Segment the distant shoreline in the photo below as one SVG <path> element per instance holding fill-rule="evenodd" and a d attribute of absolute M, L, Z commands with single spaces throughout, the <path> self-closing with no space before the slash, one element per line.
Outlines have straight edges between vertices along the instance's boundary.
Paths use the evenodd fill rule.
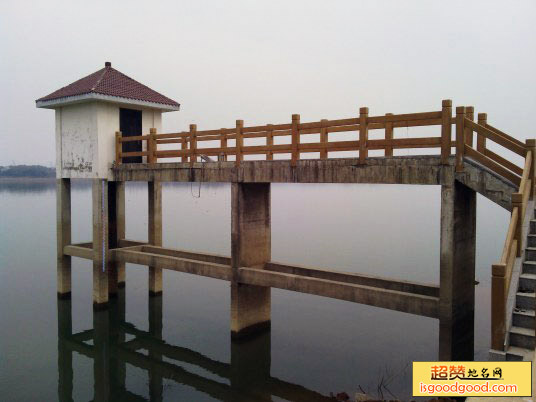
<path fill-rule="evenodd" d="M 36 182 L 55 181 L 57 179 L 54 177 L 42 177 L 28 176 L 14 177 L 0 176 L 0 182 L 20 182 L 22 181 L 31 182 L 35 181 Z"/>
<path fill-rule="evenodd" d="M 0 166 L 0 179 L 18 179 L 16 178 L 25 179 L 46 179 L 55 178 L 56 174 L 56 171 L 54 167 L 48 167 L 40 165 L 11 165 L 9 166 Z"/>

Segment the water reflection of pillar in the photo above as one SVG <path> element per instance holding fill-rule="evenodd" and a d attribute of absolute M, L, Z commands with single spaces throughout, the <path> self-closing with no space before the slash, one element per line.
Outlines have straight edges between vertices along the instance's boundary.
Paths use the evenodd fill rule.
<path fill-rule="evenodd" d="M 155 295 L 149 296 L 149 332 L 151 336 L 158 340 L 162 340 L 163 321 L 162 320 L 162 310 L 163 306 L 162 293 Z M 151 402 L 157 402 L 162 401 L 163 395 L 163 377 L 153 370 L 149 370 L 149 393 Z M 162 353 L 154 348 L 149 348 L 149 357 L 159 362 L 162 362 Z"/>
<path fill-rule="evenodd" d="M 102 402 L 110 400 L 110 315 L 109 308 L 101 311 L 93 311 L 93 317 L 94 335 L 93 340 L 94 362 L 94 401 Z"/>
<path fill-rule="evenodd" d="M 72 335 L 72 305 L 70 299 L 58 299 L 57 307 L 58 319 L 58 400 L 61 402 L 68 401 L 72 401 L 73 381 L 73 367 L 72 360 L 73 354 L 71 348 L 69 348 L 65 340 Z"/>
<path fill-rule="evenodd" d="M 240 400 L 264 400 L 271 401 L 271 395 L 270 388 L 265 385 L 270 380 L 271 358 L 271 332 L 266 330 L 254 337 L 246 340 L 231 340 L 231 355 L 230 378 L 233 394 Z"/>
<path fill-rule="evenodd" d="M 125 320 L 125 288 L 117 288 L 117 297 L 110 301 L 110 346 L 110 385 L 111 395 L 122 395 L 125 390 L 126 370 L 126 363 L 118 358 L 118 354 L 115 350 L 116 346 L 124 343 L 126 339 L 126 334 L 121 328 L 121 324 L 124 324 Z M 113 401 L 119 398 L 112 398 Z"/>

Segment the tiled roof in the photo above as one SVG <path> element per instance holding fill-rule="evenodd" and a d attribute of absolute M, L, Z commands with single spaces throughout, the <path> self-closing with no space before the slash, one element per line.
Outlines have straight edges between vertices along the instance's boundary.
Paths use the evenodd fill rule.
<path fill-rule="evenodd" d="M 178 108 L 181 105 L 173 100 L 151 89 L 111 67 L 111 63 L 107 62 L 104 68 L 55 91 L 50 94 L 36 100 L 39 101 L 47 101 L 74 96 L 93 93 L 124 98 L 173 106 Z"/>

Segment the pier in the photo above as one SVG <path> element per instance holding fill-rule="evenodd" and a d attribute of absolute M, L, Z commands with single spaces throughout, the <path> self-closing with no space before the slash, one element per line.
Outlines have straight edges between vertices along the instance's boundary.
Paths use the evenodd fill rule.
<path fill-rule="evenodd" d="M 428 317 L 439 321 L 439 360 L 474 360 L 474 341 L 476 198 L 477 192 L 512 213 L 500 260 L 491 267 L 492 284 L 491 353 L 495 359 L 527 359 L 536 347 L 536 226 L 534 207 L 536 140 L 520 141 L 488 123 L 487 113 L 475 113 L 474 106 L 453 106 L 451 100 L 443 100 L 439 110 L 404 114 L 370 115 L 368 107 L 361 107 L 355 115 L 344 119 L 303 122 L 297 113 L 284 123 L 249 126 L 237 119 L 233 127 L 201 130 L 193 123 L 186 132 L 162 133 L 162 113 L 180 110 L 180 104 L 124 75 L 106 62 L 104 68 L 37 100 L 37 107 L 56 110 L 57 182 L 57 268 L 58 298 L 71 298 L 71 257 L 93 260 L 93 309 L 106 310 L 110 301 L 126 283 L 126 263 L 148 266 L 149 298 L 162 294 L 164 269 L 230 281 L 231 299 L 230 331 L 234 339 L 244 338 L 271 327 L 271 288 L 300 292 Z M 326 267 L 304 267 L 271 260 L 271 183 L 312 183 L 441 185 L 439 284 L 429 284 L 336 271 Z M 231 184 L 231 248 L 225 256 L 164 247 L 162 236 L 162 187 L 163 182 L 218 182 Z M 93 239 L 83 243 L 71 243 L 71 179 L 92 180 Z M 129 181 L 147 182 L 148 210 L 148 243 L 125 238 L 125 183 Z M 397 138 L 395 129 L 415 127 L 430 129 L 428 136 Z M 406 156 L 394 155 L 400 149 L 406 150 Z"/>
<path fill-rule="evenodd" d="M 455 116 L 451 115 L 451 100 L 443 101 L 442 111 L 402 115 L 368 116 L 368 110 L 363 108 L 359 117 L 341 120 L 300 123 L 297 115 L 287 124 L 246 127 L 239 120 L 233 129 L 198 131 L 193 124 L 189 132 L 160 134 L 153 130 L 147 135 L 125 137 L 116 132 L 115 164 L 112 179 L 93 179 L 93 241 L 79 244 L 70 243 L 70 178 L 58 178 L 58 297 L 70 297 L 70 260 L 72 256 L 93 260 L 93 300 L 95 309 L 102 310 L 124 285 L 126 263 L 148 266 L 149 297 L 162 293 L 162 270 L 166 269 L 228 281 L 231 285 L 231 306 L 230 329 L 235 339 L 270 327 L 270 288 L 276 288 L 333 298 L 439 319 L 439 360 L 473 360 L 475 262 L 476 192 L 512 212 L 513 222 L 507 236 L 504 262 L 493 267 L 493 323 L 494 345 L 499 351 L 506 333 L 508 284 L 515 258 L 523 251 L 520 229 L 527 222 L 522 218 L 533 198 L 534 156 L 534 140 L 523 144 L 489 125 L 485 114 L 480 114 L 474 123 L 472 107 L 457 107 Z M 270 183 L 356 183 L 434 185 L 441 185 L 441 208 L 440 283 L 433 285 L 292 265 L 271 261 L 270 244 Z M 232 243 L 229 256 L 222 256 L 167 248 L 162 245 L 162 182 L 230 182 L 232 187 Z M 125 181 L 146 181 L 148 185 L 148 243 L 125 238 Z M 392 127 L 437 126 L 440 132 L 437 137 L 392 139 Z M 521 168 L 488 149 L 486 141 L 496 143 L 525 158 L 525 165 Z M 440 155 L 392 156 L 393 150 L 401 148 L 439 148 Z M 328 133 L 345 131 L 356 132 L 355 141 L 329 142 Z M 146 151 L 122 152 L 122 144 L 131 141 L 142 141 Z M 360 154 L 354 158 L 327 158 L 336 151 L 355 151 Z M 385 139 L 368 140 L 368 130 L 385 130 Z M 308 134 L 319 134 L 320 142 L 302 143 L 299 138 Z M 264 138 L 267 145 L 243 145 L 248 138 Z M 290 144 L 273 145 L 273 137 L 290 136 Z M 124 157 L 146 157 L 143 163 L 124 163 Z M 219 141 L 220 147 L 199 147 L 203 141 Z M 382 149 L 386 155 L 379 157 L 368 157 L 368 151 Z M 302 154 L 319 151 L 320 158 L 302 159 Z M 246 155 L 266 155 L 266 160 L 244 160 Z M 163 144 L 178 144 L 178 150 L 160 150 Z M 201 155 L 218 157 L 218 161 L 200 162 Z M 290 154 L 290 159 L 273 160 L 275 153 Z M 180 158 L 179 162 L 164 162 L 165 158 Z M 235 146 L 227 146 L 231 139 Z"/>

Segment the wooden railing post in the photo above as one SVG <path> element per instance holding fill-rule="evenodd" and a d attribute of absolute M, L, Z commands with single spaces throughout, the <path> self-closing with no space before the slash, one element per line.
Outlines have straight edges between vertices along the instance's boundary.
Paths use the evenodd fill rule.
<path fill-rule="evenodd" d="M 531 151 L 532 156 L 530 173 L 529 174 L 529 178 L 531 181 L 531 190 L 530 199 L 532 200 L 534 197 L 536 189 L 536 185 L 535 181 L 536 175 L 536 139 L 526 139 L 526 146 L 528 151 Z"/>
<path fill-rule="evenodd" d="M 147 159 L 146 161 L 148 164 L 152 164 L 152 142 L 151 134 L 150 133 L 146 142 Z"/>
<path fill-rule="evenodd" d="M 236 138 L 235 142 L 236 152 L 236 166 L 239 166 L 241 162 L 243 159 L 242 149 L 243 145 L 243 141 L 242 130 L 244 125 L 244 121 L 242 120 L 236 120 Z"/>
<path fill-rule="evenodd" d="M 452 130 L 452 100 L 447 99 L 442 101 L 442 116 L 441 139 L 441 162 L 443 165 L 447 165 L 451 152 Z"/>
<path fill-rule="evenodd" d="M 151 143 L 149 155 L 150 161 L 149 163 L 157 163 L 157 159 L 156 152 L 157 151 L 156 128 L 151 128 L 150 131 L 150 137 L 148 143 Z"/>
<path fill-rule="evenodd" d="M 464 138 L 464 127 L 465 111 L 465 107 L 461 106 L 456 107 L 456 172 L 463 172 L 463 163 L 464 147 L 465 143 Z"/>
<path fill-rule="evenodd" d="M 504 345 L 506 330 L 506 280 L 505 276 L 506 270 L 506 264 L 502 263 L 492 265 L 491 303 L 491 345 L 492 349 L 501 351 L 504 350 Z"/>
<path fill-rule="evenodd" d="M 320 142 L 322 146 L 322 148 L 320 152 L 320 159 L 327 159 L 328 155 L 327 147 L 328 139 L 328 130 L 326 125 L 327 119 L 322 119 L 321 122 L 322 125 L 320 131 Z"/>
<path fill-rule="evenodd" d="M 266 145 L 270 147 L 273 146 L 274 142 L 273 141 L 273 126 L 272 124 L 268 124 L 267 127 L 268 127 L 266 139 Z M 273 151 L 271 150 L 269 150 L 266 155 L 266 159 L 269 160 L 273 160 Z"/>
<path fill-rule="evenodd" d="M 517 240 L 517 245 L 516 256 L 520 258 L 522 251 L 522 233 L 523 211 L 523 193 L 513 193 L 511 198 L 512 204 L 512 212 L 516 208 L 518 208 L 517 220 L 516 229 L 514 235 L 514 240 Z"/>
<path fill-rule="evenodd" d="M 465 133 L 464 134 L 465 140 L 465 144 L 470 145 L 468 146 L 473 147 L 473 130 L 465 124 L 464 129 Z M 466 118 L 472 121 L 474 121 L 474 107 L 472 106 L 467 106 L 466 109 Z"/>
<path fill-rule="evenodd" d="M 388 121 L 385 124 L 385 139 L 388 141 L 392 141 L 393 139 L 393 123 Z M 393 149 L 392 142 L 388 142 L 388 145 L 386 146 L 385 151 L 385 156 L 393 156 Z M 386 113 L 386 116 L 391 116 L 394 114 L 390 113 Z"/>
<path fill-rule="evenodd" d="M 360 121 L 359 128 L 359 162 L 365 165 L 368 154 L 367 144 L 368 140 L 368 125 L 367 120 L 369 112 L 368 107 L 363 107 L 359 111 L 360 113 L 359 117 Z"/>
<path fill-rule="evenodd" d="M 291 166 L 296 166 L 297 161 L 300 157 L 298 149 L 300 140 L 299 130 L 300 118 L 300 114 L 293 114 L 292 117 L 291 140 Z"/>
<path fill-rule="evenodd" d="M 196 156 L 197 148 L 197 140 L 196 136 L 197 126 L 196 124 L 190 124 L 189 129 L 190 127 L 190 165 L 193 166 L 193 165 L 197 160 L 197 154 Z"/>
<path fill-rule="evenodd" d="M 116 131 L 115 136 L 115 155 L 116 165 L 120 165 L 122 162 L 121 151 L 122 153 L 121 133 L 120 131 Z"/>
<path fill-rule="evenodd" d="M 481 153 L 485 154 L 486 144 L 486 137 L 485 137 L 479 133 L 477 133 L 477 151 Z M 479 113 L 478 116 L 478 124 L 484 127 L 486 127 L 487 123 L 487 114 L 485 113 Z"/>
<path fill-rule="evenodd" d="M 227 161 L 227 137 L 225 133 L 225 129 L 221 127 L 220 132 L 220 147 L 222 150 L 223 155 L 222 157 L 223 161 Z"/>
<path fill-rule="evenodd" d="M 185 136 L 181 141 L 181 149 L 182 151 L 186 151 L 187 149 L 187 140 Z M 182 156 L 181 157 L 181 162 L 188 162 L 188 156 L 184 155 Z"/>

